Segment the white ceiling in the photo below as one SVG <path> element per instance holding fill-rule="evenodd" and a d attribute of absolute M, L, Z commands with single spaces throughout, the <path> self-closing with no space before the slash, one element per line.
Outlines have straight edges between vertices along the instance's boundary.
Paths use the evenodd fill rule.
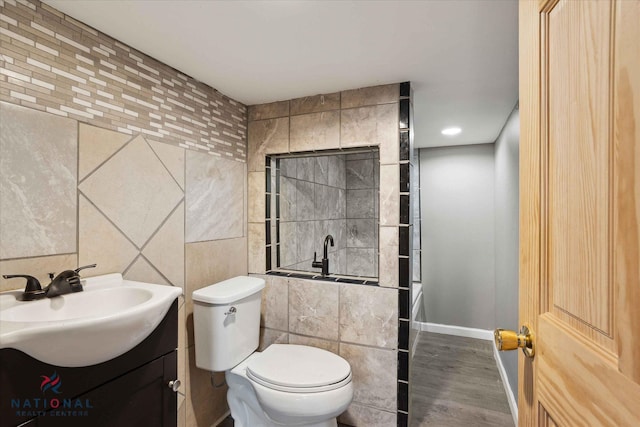
<path fill-rule="evenodd" d="M 518 98 L 517 2 L 513 0 L 345 1 L 218 1 L 166 0 L 162 1 L 124 0 L 44 0 L 50 5 L 191 76 L 248 105 L 393 82 L 411 81 L 414 89 L 414 108 L 415 143 L 420 147 L 494 142 Z M 453 125 L 461 127 L 463 132 L 453 138 L 440 135 L 441 128 Z"/>

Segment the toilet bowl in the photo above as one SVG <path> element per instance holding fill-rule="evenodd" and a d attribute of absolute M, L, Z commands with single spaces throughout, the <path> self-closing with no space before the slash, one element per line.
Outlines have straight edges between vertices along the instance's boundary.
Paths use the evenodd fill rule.
<path fill-rule="evenodd" d="M 227 399 L 236 427 L 283 426 L 331 427 L 337 426 L 336 417 L 347 409 L 353 397 L 350 365 L 346 360 L 328 351 L 308 346 L 288 344 L 273 344 L 261 352 L 254 352 L 258 348 L 261 291 L 264 287 L 264 279 L 250 277 L 238 277 L 193 292 L 194 308 L 194 329 L 196 352 L 196 364 L 199 368 L 215 371 L 224 371 L 228 387 Z"/>
<path fill-rule="evenodd" d="M 254 353 L 239 365 L 226 373 L 227 384 L 229 385 L 228 400 L 230 404 L 247 405 L 252 412 L 243 417 L 233 417 L 237 425 L 249 427 L 256 425 L 279 425 L 325 427 L 336 426 L 336 417 L 347 409 L 352 400 L 353 392 L 350 367 L 345 360 L 327 351 L 307 346 L 280 344 L 274 344 L 261 353 Z"/>

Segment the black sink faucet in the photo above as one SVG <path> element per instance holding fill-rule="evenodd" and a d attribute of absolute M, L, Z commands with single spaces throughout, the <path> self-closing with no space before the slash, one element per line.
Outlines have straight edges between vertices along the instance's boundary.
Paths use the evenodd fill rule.
<path fill-rule="evenodd" d="M 32 276 L 26 275 L 3 275 L 3 278 L 8 279 L 21 277 L 27 280 L 25 291 L 17 298 L 22 301 L 30 301 L 47 297 L 49 298 L 74 292 L 79 292 L 83 290 L 80 280 L 79 272 L 84 269 L 96 267 L 96 263 L 78 268 L 74 270 L 66 270 L 54 277 L 54 273 L 50 273 L 51 283 L 43 290 L 38 279 Z"/>
<path fill-rule="evenodd" d="M 324 240 L 324 248 L 323 257 L 321 261 L 317 261 L 317 254 L 318 253 L 314 252 L 314 259 L 312 263 L 312 268 L 322 268 L 322 276 L 327 276 L 329 273 L 328 245 L 330 243 L 333 248 L 334 244 L 334 240 L 331 235 L 327 235 Z"/>
<path fill-rule="evenodd" d="M 80 281 L 80 277 L 79 272 L 84 269 L 97 267 L 95 263 L 90 265 L 83 266 L 73 270 L 66 270 L 57 275 L 45 289 L 46 295 L 49 298 L 75 292 L 80 292 L 84 290 Z"/>

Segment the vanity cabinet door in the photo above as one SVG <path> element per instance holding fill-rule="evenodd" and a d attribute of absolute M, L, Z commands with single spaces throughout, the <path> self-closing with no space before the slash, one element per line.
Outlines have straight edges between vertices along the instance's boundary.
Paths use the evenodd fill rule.
<path fill-rule="evenodd" d="M 175 427 L 177 423 L 177 407 L 176 394 L 168 385 L 169 381 L 176 379 L 177 371 L 177 357 L 174 351 L 103 385 L 75 399 L 82 408 L 78 410 L 76 415 L 68 414 L 61 416 L 56 416 L 51 412 L 44 416 L 37 418 L 37 426 L 50 427 L 123 427 Z"/>

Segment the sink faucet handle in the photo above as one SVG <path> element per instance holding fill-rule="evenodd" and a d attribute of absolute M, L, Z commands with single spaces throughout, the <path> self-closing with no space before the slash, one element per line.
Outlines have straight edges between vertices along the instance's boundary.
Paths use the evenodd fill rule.
<path fill-rule="evenodd" d="M 2 277 L 6 279 L 17 278 L 25 278 L 27 281 L 26 285 L 25 292 L 29 292 L 41 290 L 41 285 L 38 279 L 32 276 L 28 275 L 23 275 L 20 274 L 16 275 L 3 275 Z"/>
<path fill-rule="evenodd" d="M 45 294 L 38 279 L 32 276 L 28 275 L 23 275 L 19 274 L 17 275 L 3 275 L 2 277 L 6 279 L 17 278 L 25 278 L 27 282 L 24 292 L 17 299 L 23 301 L 28 301 L 36 299 L 42 298 Z"/>
<path fill-rule="evenodd" d="M 96 264 L 90 264 L 85 266 L 79 267 L 73 271 L 75 271 L 75 273 L 79 273 L 82 270 L 90 268 L 94 268 L 98 265 Z"/>

